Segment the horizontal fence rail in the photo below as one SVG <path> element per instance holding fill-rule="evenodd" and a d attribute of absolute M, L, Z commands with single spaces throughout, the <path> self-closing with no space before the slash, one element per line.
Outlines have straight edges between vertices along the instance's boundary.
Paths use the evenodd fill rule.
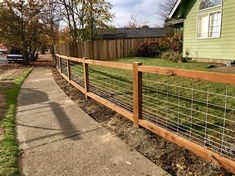
<path fill-rule="evenodd" d="M 195 71 L 184 70 L 180 69 L 145 66 L 140 63 L 127 64 L 123 63 L 89 60 L 86 58 L 78 58 L 56 55 L 56 67 L 64 78 L 88 97 L 92 98 L 124 116 L 133 122 L 135 127 L 141 126 L 161 136 L 166 139 L 179 145 L 189 150 L 205 159 L 218 165 L 234 173 L 235 173 L 235 75 L 209 72 Z"/>

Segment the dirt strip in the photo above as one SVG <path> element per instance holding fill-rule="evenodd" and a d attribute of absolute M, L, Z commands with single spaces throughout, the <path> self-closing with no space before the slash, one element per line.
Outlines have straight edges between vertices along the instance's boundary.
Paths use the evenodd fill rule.
<path fill-rule="evenodd" d="M 121 139 L 132 148 L 136 150 L 148 158 L 157 165 L 161 167 L 168 172 L 173 175 L 181 176 L 182 175 L 186 176 L 197 175 L 212 175 L 210 176 L 233 175 L 218 167 L 217 166 L 206 161 L 186 150 L 170 142 L 143 128 L 136 129 L 130 121 L 118 114 L 104 106 L 91 99 L 85 99 L 84 95 L 79 91 L 71 85 L 60 75 L 56 69 L 53 70 L 54 77 L 57 83 L 71 99 L 77 103 L 81 108 L 98 122 L 109 129 L 115 132 L 117 136 Z"/>

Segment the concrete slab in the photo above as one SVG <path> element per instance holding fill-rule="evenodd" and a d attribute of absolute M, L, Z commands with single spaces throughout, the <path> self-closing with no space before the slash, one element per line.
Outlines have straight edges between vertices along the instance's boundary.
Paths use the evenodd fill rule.
<path fill-rule="evenodd" d="M 22 152 L 21 161 L 22 175 L 36 175 L 40 176 L 47 175 L 65 175 L 98 176 L 137 176 L 142 175 L 154 176 L 169 175 L 163 170 L 142 155 L 128 147 L 126 144 L 113 134 L 95 121 L 78 107 L 74 102 L 70 100 L 56 84 L 54 80 L 50 69 L 39 68 L 35 68 L 24 83 L 21 90 L 19 97 L 17 113 L 17 129 L 18 139 Z"/>

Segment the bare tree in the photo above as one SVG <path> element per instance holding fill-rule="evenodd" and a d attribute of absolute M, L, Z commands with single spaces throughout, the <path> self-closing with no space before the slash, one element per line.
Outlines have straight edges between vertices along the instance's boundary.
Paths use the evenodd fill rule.
<path fill-rule="evenodd" d="M 144 21 L 140 19 L 138 15 L 131 15 L 129 20 L 128 23 L 123 27 L 128 28 L 146 28 L 150 27 L 148 25 L 149 22 L 148 21 Z"/>
<path fill-rule="evenodd" d="M 161 2 L 159 5 L 159 12 L 158 10 L 157 14 L 163 21 L 165 21 L 168 15 L 174 6 L 176 2 L 176 0 L 164 0 L 164 2 Z"/>
<path fill-rule="evenodd" d="M 132 15 L 131 14 L 130 19 L 126 26 L 124 27 L 129 28 L 137 28 L 138 27 L 137 16 L 138 15 Z"/>

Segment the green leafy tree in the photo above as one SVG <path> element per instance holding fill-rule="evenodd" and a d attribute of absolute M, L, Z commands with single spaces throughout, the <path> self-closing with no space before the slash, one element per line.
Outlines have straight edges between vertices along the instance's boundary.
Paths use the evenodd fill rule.
<path fill-rule="evenodd" d="M 90 15 L 87 15 L 85 20 L 86 22 L 86 28 L 85 26 L 86 34 L 86 39 L 94 40 L 99 34 L 102 31 L 112 27 L 110 23 L 113 19 L 114 15 L 110 12 L 112 8 L 112 7 L 111 3 L 110 3 L 105 0 L 89 0 L 88 2 L 87 0 L 86 11 L 88 13 L 85 13 Z"/>
<path fill-rule="evenodd" d="M 43 23 L 43 15 L 42 10 L 45 5 L 45 1 L 37 0 L 21 0 L 17 1 L 9 0 L 3 0 L 0 4 L 0 22 L 1 20 L 0 30 L 1 32 L 0 41 L 10 48 L 19 48 L 22 50 L 25 64 L 29 64 L 29 56 L 33 56 L 40 46 L 40 41 L 42 38 L 43 32 L 45 28 L 45 23 Z"/>
<path fill-rule="evenodd" d="M 113 19 L 113 15 L 110 11 L 112 7 L 110 3 L 105 0 L 59 0 L 55 2 L 61 7 L 57 9 L 59 9 L 61 17 L 62 17 L 62 21 L 66 23 L 69 28 L 69 33 L 72 41 L 75 43 L 82 40 L 91 40 L 97 37 L 98 33 L 103 30 L 111 27 L 110 23 Z"/>
<path fill-rule="evenodd" d="M 49 47 L 52 55 L 54 55 L 55 54 L 54 49 L 59 36 L 59 24 L 61 20 L 61 17 L 57 10 L 58 9 L 58 5 L 55 2 L 58 0 L 47 0 L 43 1 L 45 2 L 44 6 L 42 10 L 41 19 L 43 23 L 43 28 L 41 37 L 40 41 L 41 45 L 41 47 L 45 48 Z M 45 44 L 46 41 L 46 46 Z"/>

